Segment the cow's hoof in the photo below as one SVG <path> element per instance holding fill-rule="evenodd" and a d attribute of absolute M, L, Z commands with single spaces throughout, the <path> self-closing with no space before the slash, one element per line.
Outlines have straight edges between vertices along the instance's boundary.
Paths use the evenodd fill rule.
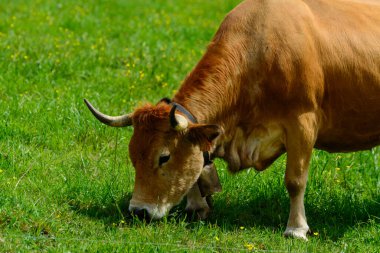
<path fill-rule="evenodd" d="M 302 240 L 308 241 L 307 237 L 306 235 L 309 229 L 310 228 L 297 228 L 287 227 L 284 233 L 285 238 L 286 237 L 290 237 L 300 239 L 304 239 Z"/>

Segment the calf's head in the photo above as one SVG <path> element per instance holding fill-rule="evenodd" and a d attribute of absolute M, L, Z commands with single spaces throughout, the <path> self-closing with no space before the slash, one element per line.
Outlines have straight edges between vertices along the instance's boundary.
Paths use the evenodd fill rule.
<path fill-rule="evenodd" d="M 110 126 L 118 127 L 133 126 L 134 131 L 129 144 L 129 155 L 135 170 L 135 180 L 134 191 L 130 203 L 129 210 L 138 215 L 145 212 L 153 219 L 158 219 L 162 217 L 175 205 L 179 203 L 189 190 L 197 181 L 202 171 L 204 161 L 203 152 L 211 149 L 216 139 L 221 133 L 220 127 L 216 125 L 200 124 L 193 124 L 183 115 L 176 111 L 176 107 L 161 101 L 156 105 L 147 105 L 137 109 L 133 113 L 120 116 L 108 116 L 95 109 L 86 99 L 85 102 L 89 109 L 98 120 Z"/>

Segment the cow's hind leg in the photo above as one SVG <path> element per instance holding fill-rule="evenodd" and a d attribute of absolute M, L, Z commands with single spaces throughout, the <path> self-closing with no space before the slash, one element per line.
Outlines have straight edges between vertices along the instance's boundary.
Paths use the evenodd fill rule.
<path fill-rule="evenodd" d="M 306 235 L 309 229 L 306 219 L 304 204 L 304 196 L 307 180 L 309 164 L 316 137 L 316 118 L 314 113 L 304 113 L 293 122 L 287 125 L 286 145 L 287 153 L 287 161 L 285 177 L 285 182 L 290 198 L 290 212 L 287 227 L 284 236 L 291 237 L 301 238 L 307 240 Z"/>
<path fill-rule="evenodd" d="M 189 215 L 191 215 L 196 214 L 198 219 L 205 219 L 207 218 L 210 211 L 210 207 L 208 203 L 207 202 L 206 197 L 202 197 L 197 182 L 190 190 L 187 195 L 187 202 L 185 210 L 187 211 Z"/>

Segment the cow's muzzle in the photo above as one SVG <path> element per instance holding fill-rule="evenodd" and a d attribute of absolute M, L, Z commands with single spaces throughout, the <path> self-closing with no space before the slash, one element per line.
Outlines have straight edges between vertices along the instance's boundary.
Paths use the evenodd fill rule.
<path fill-rule="evenodd" d="M 135 207 L 137 208 L 132 208 L 132 210 L 130 210 L 132 215 L 137 217 L 138 219 L 143 220 L 149 221 L 150 220 L 149 211 L 144 208 L 139 208 Z"/>
<path fill-rule="evenodd" d="M 169 211 L 173 205 L 172 203 L 154 204 L 145 203 L 137 200 L 132 197 L 132 198 L 129 205 L 129 211 L 133 214 L 140 218 L 143 218 L 151 220 L 155 220 L 160 219 L 166 215 Z"/>

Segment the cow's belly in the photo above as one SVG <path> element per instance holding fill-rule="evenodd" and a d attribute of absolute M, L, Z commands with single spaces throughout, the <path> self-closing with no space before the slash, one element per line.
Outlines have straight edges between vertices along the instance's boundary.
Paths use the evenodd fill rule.
<path fill-rule="evenodd" d="M 347 152 L 363 150 L 369 149 L 374 147 L 380 145 L 380 131 L 373 133 L 362 134 L 358 134 L 351 132 L 346 132 L 345 130 L 335 129 L 331 129 L 331 130 L 324 132 L 318 136 L 315 146 L 316 148 L 330 152 Z"/>
<path fill-rule="evenodd" d="M 380 93 L 380 85 L 379 89 L 372 92 L 376 94 L 377 99 L 370 100 L 368 94 L 362 95 L 358 94 L 358 98 L 368 98 L 359 100 L 342 101 L 338 104 L 330 103 L 330 110 L 325 114 L 326 116 L 319 129 L 315 147 L 324 150 L 331 152 L 347 152 L 368 149 L 380 145 L 380 101 L 378 97 Z"/>
<path fill-rule="evenodd" d="M 276 160 L 279 156 L 285 152 L 283 137 L 283 132 L 279 125 L 272 124 L 265 126 L 261 125 L 255 128 L 248 133 L 245 133 L 241 128 L 237 128 L 235 133 L 231 140 L 226 144 L 222 145 L 217 151 L 216 155 L 225 159 L 229 166 L 229 171 L 236 172 L 243 169 L 253 167 L 257 170 L 264 170 Z"/>

